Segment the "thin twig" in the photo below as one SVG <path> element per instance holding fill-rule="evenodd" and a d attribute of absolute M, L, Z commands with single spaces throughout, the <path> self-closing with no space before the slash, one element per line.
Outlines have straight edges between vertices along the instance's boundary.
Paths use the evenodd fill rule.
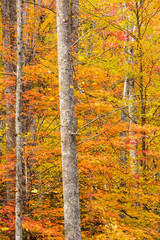
<path fill-rule="evenodd" d="M 106 132 L 110 129 L 121 121 L 121 119 L 118 120 L 118 121 L 111 126 L 105 130 L 87 139 L 85 139 L 79 143 L 78 142 L 77 146 L 80 145 L 80 144 L 92 139 L 101 135 Z"/>
<path fill-rule="evenodd" d="M 46 6 L 42 5 L 32 2 L 28 1 L 24 1 L 24 3 L 32 4 L 43 8 L 48 10 L 54 13 L 56 12 L 50 8 Z"/>

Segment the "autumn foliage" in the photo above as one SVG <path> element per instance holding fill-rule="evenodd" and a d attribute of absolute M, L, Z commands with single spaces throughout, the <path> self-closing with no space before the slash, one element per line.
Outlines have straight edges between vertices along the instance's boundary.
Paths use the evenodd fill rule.
<path fill-rule="evenodd" d="M 160 20 L 160 4 L 158 0 L 150 1 L 120 1 L 115 0 L 109 1 L 96 0 L 86 1 L 81 0 L 79 4 L 79 31 L 78 54 L 73 53 L 73 58 L 76 62 L 73 73 L 78 85 L 74 88 L 76 118 L 78 119 L 76 136 L 77 140 L 79 176 L 82 239 L 110 239 L 114 240 L 127 239 L 150 239 L 158 240 L 160 236 L 160 203 L 159 194 L 160 166 L 159 162 L 160 120 L 159 102 L 160 94 Z M 60 137 L 59 101 L 58 78 L 56 20 L 56 11 L 55 2 L 50 0 L 43 0 L 41 6 L 29 3 L 26 10 L 27 23 L 24 27 L 23 39 L 25 46 L 23 73 L 23 200 L 23 239 L 56 239 L 64 239 L 62 182 Z M 9 154 L 6 150 L 6 101 L 11 101 L 14 107 L 15 101 L 15 95 L 9 96 L 4 92 L 7 84 L 4 72 L 3 37 L 1 32 L 0 37 L 1 46 L 0 81 L 0 107 L 1 111 L 0 126 L 0 239 L 10 239 L 9 234 L 14 231 L 15 220 L 14 215 L 15 202 L 14 198 L 15 186 L 15 149 Z M 124 83 L 126 79 L 134 79 L 134 97 L 124 96 Z M 6 195 L 6 188 L 8 181 L 12 187 L 13 197 L 7 202 Z M 130 122 L 130 109 L 134 107 L 134 115 L 135 121 Z M 131 149 L 135 151 L 136 159 L 132 159 Z M 122 113 L 126 114 L 126 121 L 122 121 Z M 10 84 L 14 84 L 12 76 L 10 78 Z M 7 177 L 7 172 L 12 172 L 11 176 Z M 9 117 L 14 119 L 14 112 Z M 121 159 L 125 154 L 125 162 Z"/>

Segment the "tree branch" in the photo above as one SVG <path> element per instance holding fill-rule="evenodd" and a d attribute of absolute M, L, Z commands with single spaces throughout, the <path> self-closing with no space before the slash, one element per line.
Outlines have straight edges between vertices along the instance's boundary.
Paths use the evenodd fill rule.
<path fill-rule="evenodd" d="M 42 5 L 40 5 L 40 4 L 28 1 L 24 1 L 24 3 L 32 4 L 43 8 L 48 10 L 54 13 L 56 12 L 50 8 L 50 5 L 49 7 Z"/>

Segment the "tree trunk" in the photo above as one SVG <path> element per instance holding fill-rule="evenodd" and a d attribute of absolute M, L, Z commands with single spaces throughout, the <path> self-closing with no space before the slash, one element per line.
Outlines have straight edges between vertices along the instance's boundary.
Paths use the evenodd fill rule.
<path fill-rule="evenodd" d="M 138 168 L 137 153 L 137 142 L 135 138 L 135 131 L 133 131 L 133 124 L 136 124 L 136 112 L 137 112 L 135 104 L 135 78 L 131 76 L 130 75 L 128 82 L 129 80 L 129 105 L 128 109 L 129 113 L 129 130 L 130 148 L 130 165 L 132 173 L 134 174 L 138 172 Z M 134 61 L 134 47 L 130 47 L 128 50 L 128 53 L 130 57 L 128 59 L 133 69 Z M 134 34 L 135 28 L 132 24 L 131 27 L 129 29 L 130 32 Z M 131 42 L 133 42 L 134 40 L 131 36 L 129 40 Z M 130 21 L 130 16 L 129 18 L 129 23 Z"/>
<path fill-rule="evenodd" d="M 16 240 L 22 240 L 22 113 L 21 115 L 22 109 L 22 11 L 23 13 L 22 6 L 22 0 L 18 0 L 17 3 L 17 77 L 16 98 L 16 204 L 15 215 L 16 219 L 15 228 L 15 236 Z"/>
<path fill-rule="evenodd" d="M 124 147 L 123 148 L 120 152 L 120 156 L 121 162 L 123 165 L 126 165 L 127 157 L 126 143 L 126 139 L 127 133 L 126 131 L 122 131 L 120 134 L 121 139 Z M 128 94 L 129 88 L 128 77 L 125 77 L 124 83 L 123 96 L 124 97 L 122 97 L 124 101 L 126 101 L 126 97 L 127 99 L 129 92 Z M 122 121 L 124 124 L 127 123 L 128 109 L 125 103 L 126 108 L 122 109 L 121 116 Z"/>
<path fill-rule="evenodd" d="M 13 166 L 13 160 L 10 156 L 11 152 L 12 154 L 15 147 L 16 140 L 15 137 L 15 119 L 14 115 L 15 109 L 14 110 L 15 84 L 15 77 L 16 67 L 15 63 L 16 45 L 15 31 L 16 19 L 16 0 L 2 0 L 1 3 L 2 22 L 3 40 L 4 67 L 6 86 L 6 127 L 7 125 L 6 132 L 6 148 L 7 156 L 6 160 L 7 162 L 7 166 Z M 14 199 L 13 188 L 13 187 L 10 181 L 7 181 L 6 186 L 6 196 L 7 202 L 11 202 L 11 198 Z M 7 179 L 10 179 L 9 178 L 13 180 L 15 176 L 13 172 L 14 172 L 14 167 L 8 167 L 7 175 Z"/>
<path fill-rule="evenodd" d="M 121 119 L 124 124 L 127 123 L 128 119 L 128 109 L 126 100 L 128 100 L 129 94 L 129 84 L 128 73 L 127 73 L 124 80 L 123 96 L 122 97 L 123 101 L 125 101 L 124 109 L 122 109 L 121 114 Z M 121 163 L 124 167 L 125 166 L 127 162 L 127 158 L 126 141 L 127 134 L 126 130 L 124 130 L 120 133 L 120 137 L 123 145 L 124 146 L 123 149 L 120 150 L 120 157 Z M 125 19 L 125 11 L 127 7 L 127 5 L 128 4 L 119 2 L 119 6 L 121 13 L 122 20 L 124 17 Z M 126 42 L 125 40 L 124 49 L 124 55 L 126 55 L 127 47 L 128 38 Z M 127 68 L 126 71 L 128 70 Z"/>
<path fill-rule="evenodd" d="M 135 174 L 138 170 L 137 154 L 136 153 L 137 143 L 135 137 L 135 133 L 132 129 L 132 125 L 136 123 L 136 108 L 134 104 L 135 98 L 135 82 L 134 78 L 130 78 L 129 81 L 129 114 L 129 131 L 130 145 L 130 165 L 132 173 Z"/>
<path fill-rule="evenodd" d="M 29 36 L 29 32 L 27 28 L 28 26 L 28 19 L 29 15 L 28 17 L 29 5 L 27 1 L 25 4 L 24 2 L 23 13 L 23 38 L 24 38 L 23 42 L 24 40 L 23 45 L 24 45 L 23 48 L 24 49 L 23 52 L 23 61 L 25 66 L 29 63 L 30 59 L 30 49 Z"/>
<path fill-rule="evenodd" d="M 57 0 L 57 23 L 58 45 L 58 55 L 59 77 L 59 85 L 60 107 L 61 131 L 61 140 L 62 162 L 63 187 L 64 209 L 65 240 L 80 240 L 81 238 L 80 216 L 79 197 L 78 177 L 77 160 L 77 156 L 76 139 L 74 134 L 75 130 L 74 104 L 73 79 L 72 61 L 71 50 L 71 36 L 70 15 L 70 11 L 69 0 Z"/>

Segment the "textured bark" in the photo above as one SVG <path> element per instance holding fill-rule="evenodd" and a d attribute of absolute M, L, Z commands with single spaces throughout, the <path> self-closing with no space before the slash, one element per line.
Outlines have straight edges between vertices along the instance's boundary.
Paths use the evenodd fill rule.
<path fill-rule="evenodd" d="M 135 137 L 135 133 L 132 129 L 132 125 L 136 123 L 136 108 L 134 104 L 135 98 L 135 80 L 132 78 L 130 78 L 129 83 L 129 102 L 130 100 L 129 107 L 129 135 L 131 147 L 130 148 L 130 164 L 132 173 L 136 173 L 138 170 L 137 154 L 136 153 L 137 143 Z"/>
<path fill-rule="evenodd" d="M 127 80 L 128 84 L 128 97 L 129 103 L 128 107 L 129 125 L 129 130 L 130 148 L 129 152 L 130 160 L 130 164 L 131 170 L 133 174 L 137 172 L 138 168 L 137 156 L 136 152 L 137 146 L 137 142 L 135 138 L 135 133 L 132 129 L 133 124 L 137 123 L 136 122 L 136 107 L 134 103 L 135 101 L 135 80 L 133 77 L 129 77 Z M 128 49 L 128 52 L 130 56 L 130 59 L 127 60 L 132 64 L 134 63 L 134 56 L 133 49 Z"/>
<path fill-rule="evenodd" d="M 16 204 L 15 215 L 16 219 L 15 228 L 15 236 L 16 240 L 22 240 L 22 112 L 22 62 L 22 11 L 22 0 L 18 0 L 17 3 L 17 77 L 16 98 Z"/>
<path fill-rule="evenodd" d="M 30 50 L 29 35 L 28 29 L 27 28 L 28 24 L 27 20 L 28 22 L 28 17 L 29 5 L 28 3 L 24 3 L 23 14 L 23 38 L 24 36 L 23 45 L 23 59 L 24 65 L 27 65 L 29 63 L 30 59 Z"/>
<path fill-rule="evenodd" d="M 0 158 L 3 154 L 2 148 L 1 141 L 2 143 L 3 136 L 0 136 Z M 0 119 L 0 130 L 4 130 L 5 128 L 3 120 Z M 2 116 L 3 114 L 3 110 L 0 111 L 1 113 Z"/>
<path fill-rule="evenodd" d="M 127 102 L 129 95 L 129 84 L 128 73 L 125 77 L 124 82 L 123 94 L 122 98 L 125 103 L 125 106 L 123 106 L 127 108 L 122 109 L 121 114 L 121 119 L 124 124 L 127 123 L 128 119 L 128 111 Z M 123 148 L 120 151 L 120 157 L 122 165 L 124 165 L 125 166 L 127 162 L 127 156 L 126 143 L 126 139 L 127 133 L 125 130 L 121 132 L 120 135 L 123 144 Z M 121 13 L 122 18 L 124 18 L 125 17 L 126 3 L 121 3 L 120 1 L 119 6 Z M 127 46 L 126 46 L 128 39 L 125 43 L 124 50 L 124 56 L 126 53 Z"/>
<path fill-rule="evenodd" d="M 5 77 L 6 85 L 6 127 L 7 125 L 6 132 L 6 138 L 7 166 L 11 166 L 11 161 L 13 161 L 10 156 L 10 152 L 11 154 L 15 148 L 15 120 L 14 115 L 13 115 L 15 111 L 14 107 L 15 87 L 15 82 L 16 76 L 15 78 L 16 67 L 15 63 L 16 47 L 15 31 L 16 19 L 16 0 L 1 0 L 2 25 L 3 37 L 3 42 L 4 64 Z M 13 190 L 13 186 L 9 180 L 6 185 L 6 195 L 7 202 L 14 198 Z M 8 180 L 9 178 L 13 180 L 15 176 L 15 175 L 11 172 L 15 170 L 13 168 L 12 171 L 8 167 L 7 178 Z"/>
<path fill-rule="evenodd" d="M 137 142 L 135 138 L 135 133 L 132 129 L 133 124 L 137 123 L 136 122 L 136 112 L 135 99 L 135 81 L 134 76 L 133 78 L 129 72 L 128 84 L 129 98 L 128 96 L 129 104 L 128 108 L 129 122 L 129 130 L 130 148 L 129 152 L 130 158 L 130 165 L 132 173 L 134 174 L 139 171 L 138 170 L 137 151 Z M 130 47 L 127 52 L 129 56 L 128 59 L 129 65 L 130 63 L 133 68 L 134 62 L 134 48 L 132 47 Z M 134 33 L 135 31 L 135 26 L 131 25 L 128 29 L 131 33 Z M 130 38 L 129 36 L 128 41 L 133 42 L 134 40 L 131 36 Z M 128 16 L 129 24 L 131 23 L 130 16 Z"/>
<path fill-rule="evenodd" d="M 129 130 L 130 146 L 131 144 L 130 151 L 130 164 L 131 170 L 133 174 L 138 172 L 138 168 L 137 153 L 137 142 L 135 138 L 135 133 L 132 129 L 132 125 L 136 123 L 136 112 L 137 112 L 135 104 L 135 79 L 132 77 L 130 77 L 129 82 Z M 130 62 L 133 67 L 134 61 L 134 48 L 132 47 L 131 46 L 128 52 L 130 56 Z M 130 32 L 134 33 L 135 30 L 133 26 L 131 24 L 130 31 Z M 135 40 L 131 37 L 130 41 L 134 41 Z"/>
<path fill-rule="evenodd" d="M 59 77 L 59 86 L 60 108 L 61 130 L 61 140 L 62 162 L 63 186 L 64 209 L 65 235 L 65 240 L 80 240 L 81 238 L 80 216 L 79 199 L 78 175 L 77 162 L 77 158 L 76 139 L 74 134 L 75 130 L 74 104 L 73 79 L 72 63 L 71 48 L 71 34 L 70 17 L 69 0 L 63 0 L 65 1 L 57 0 L 57 23 L 58 45 L 58 55 Z"/>
<path fill-rule="evenodd" d="M 137 143 L 135 139 L 135 133 L 132 129 L 132 125 L 136 123 L 136 108 L 134 103 L 135 99 L 135 80 L 131 75 L 131 73 L 128 73 L 125 79 L 124 83 L 123 100 L 127 97 L 129 101 L 128 108 L 129 109 L 122 110 L 121 118 L 123 122 L 127 122 L 128 116 L 129 118 L 129 130 L 130 148 L 129 152 L 130 160 L 130 165 L 132 173 L 133 173 L 137 172 L 138 166 L 136 150 L 137 146 Z M 122 12 L 122 17 L 124 17 L 128 19 L 127 27 L 126 30 L 132 33 L 134 33 L 135 29 L 134 28 L 131 24 L 130 16 L 125 16 L 125 11 L 127 7 L 126 3 L 121 4 L 120 2 L 119 4 L 120 8 Z M 132 67 L 134 64 L 134 50 L 132 46 L 128 48 L 126 43 L 124 54 L 127 54 L 127 61 Z M 127 159 L 125 149 L 121 151 L 121 162 L 125 164 Z M 126 142 L 122 139 L 125 139 L 127 135 L 125 131 L 122 131 L 120 135 L 125 146 Z M 127 36 L 127 41 L 125 42 L 133 42 L 134 40 L 131 36 Z"/>
<path fill-rule="evenodd" d="M 28 15 L 29 9 L 29 3 L 27 2 L 23 4 L 23 63 L 25 66 L 31 64 L 31 63 L 35 54 L 35 50 L 31 51 L 31 46 L 29 36 L 28 25 L 29 13 Z M 25 113 L 23 113 L 22 127 L 22 131 L 24 135 L 28 132 L 32 134 L 31 140 L 33 145 L 34 143 L 34 134 L 36 130 L 35 115 L 33 112 L 33 108 L 31 104 L 31 102 L 29 107 L 26 107 Z M 28 193 L 30 178 L 28 173 L 28 169 L 32 168 L 31 167 L 26 157 L 23 157 L 24 167 L 23 171 L 25 175 L 25 187 L 23 190 L 23 196 L 24 194 L 26 199 L 25 199 L 24 203 L 26 211 L 28 211 L 28 201 L 29 193 Z M 23 91 L 27 91 L 32 89 L 32 83 L 28 82 L 30 83 L 24 84 L 23 85 Z M 38 37 L 37 31 L 37 27 L 36 27 L 33 38 L 34 40 L 32 41 L 36 42 Z M 23 100 L 23 105 L 29 105 L 29 100 Z M 23 139 L 25 145 L 29 144 L 28 143 L 28 139 L 27 137 Z M 34 8 L 37 16 L 37 7 L 39 10 L 39 7 L 35 6 Z M 36 23 L 38 23 L 34 25 L 38 26 L 39 19 L 37 20 L 36 18 Z M 41 4 L 41 0 L 37 1 L 37 4 Z"/>
<path fill-rule="evenodd" d="M 122 131 L 120 134 L 120 136 L 122 140 L 124 146 L 123 150 L 120 151 L 120 155 L 121 161 L 122 164 L 126 164 L 127 158 L 126 142 L 126 138 L 127 134 L 126 131 Z M 129 88 L 128 77 L 126 77 L 124 81 L 123 99 L 125 101 L 129 94 Z M 123 109 L 121 113 L 121 118 L 123 123 L 127 123 L 128 118 L 127 117 L 128 113 L 128 109 L 127 107 Z"/>

